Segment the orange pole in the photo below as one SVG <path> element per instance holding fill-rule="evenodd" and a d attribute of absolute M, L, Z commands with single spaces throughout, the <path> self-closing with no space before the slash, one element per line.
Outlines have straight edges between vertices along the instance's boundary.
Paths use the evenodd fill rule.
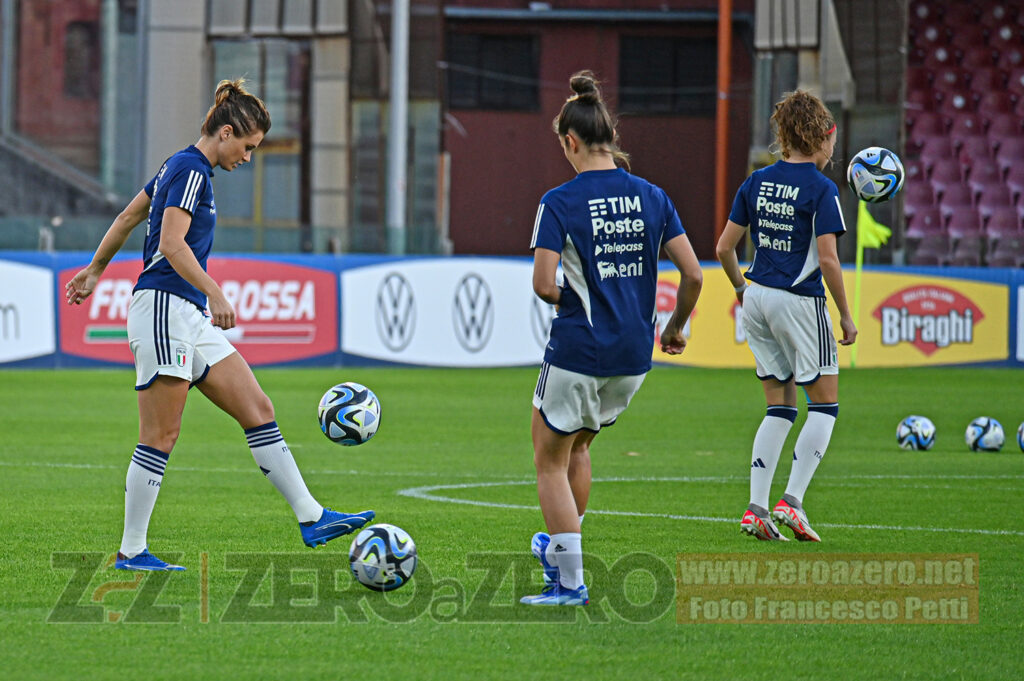
<path fill-rule="evenodd" d="M 731 77 L 732 13 L 732 0 L 719 0 L 717 87 L 715 160 L 715 218 L 714 231 L 716 244 L 723 231 L 728 215 L 728 189 L 727 184 L 729 127 L 729 97 Z"/>

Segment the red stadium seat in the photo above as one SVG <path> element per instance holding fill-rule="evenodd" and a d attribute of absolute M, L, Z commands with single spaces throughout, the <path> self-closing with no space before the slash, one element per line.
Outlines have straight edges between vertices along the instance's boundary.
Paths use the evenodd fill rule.
<path fill-rule="evenodd" d="M 941 193 L 936 193 L 939 198 L 939 204 L 962 205 L 966 205 L 973 206 L 973 194 L 968 185 L 961 183 L 946 185 Z"/>
<path fill-rule="evenodd" d="M 914 112 L 932 111 L 937 107 L 938 103 L 936 95 L 930 88 L 923 90 L 912 90 L 908 89 L 905 96 L 904 104 L 908 120 L 912 120 Z"/>
<path fill-rule="evenodd" d="M 938 10 L 930 0 L 918 0 L 911 3 L 909 9 L 908 20 L 912 28 L 934 22 L 939 21 L 941 16 Z"/>
<path fill-rule="evenodd" d="M 990 249 L 986 262 L 991 267 L 1024 267 L 1024 235 L 1001 237 L 998 241 L 989 243 Z"/>
<path fill-rule="evenodd" d="M 964 138 L 960 141 L 960 146 L 958 152 L 958 158 L 961 165 L 971 167 L 977 162 L 982 162 L 994 160 L 991 140 L 987 137 L 976 136 Z"/>
<path fill-rule="evenodd" d="M 1010 191 L 1016 205 L 1024 205 L 1024 165 L 1018 164 L 1011 167 L 1007 173 L 1005 180 L 1006 185 Z"/>
<path fill-rule="evenodd" d="M 979 267 L 982 263 L 982 249 L 983 239 L 979 236 L 961 238 L 956 244 L 950 257 L 949 262 L 950 266 L 971 267 Z"/>
<path fill-rule="evenodd" d="M 1006 2 L 993 2 L 984 7 L 978 20 L 980 25 L 990 28 L 994 28 L 1009 23 L 1013 23 L 1016 19 L 1018 15 L 1018 10 L 1014 3 Z"/>
<path fill-rule="evenodd" d="M 916 265 L 947 265 L 950 253 L 950 245 L 948 236 L 942 233 L 936 233 L 920 241 L 913 250 L 909 259 L 909 264 Z"/>
<path fill-rule="evenodd" d="M 988 159 L 972 159 L 969 165 L 965 164 L 964 168 L 967 174 L 967 183 L 975 196 L 981 194 L 988 186 L 1002 182 L 1002 173 L 995 161 Z"/>
<path fill-rule="evenodd" d="M 942 196 L 947 188 L 951 185 L 960 185 L 963 181 L 961 174 L 960 164 L 951 160 L 947 162 L 936 163 L 932 168 L 929 176 L 929 180 L 935 195 Z"/>
<path fill-rule="evenodd" d="M 958 22 L 955 24 L 950 24 L 947 19 L 946 25 L 950 32 L 949 44 L 954 47 L 961 50 L 980 45 L 984 45 L 988 43 L 989 38 L 986 28 L 976 23 Z"/>
<path fill-rule="evenodd" d="M 1012 166 L 1021 162 L 1024 157 L 1024 137 L 1008 137 L 997 140 L 990 139 L 990 141 L 998 141 L 998 147 L 994 157 L 1000 166 L 1004 173 Z"/>
<path fill-rule="evenodd" d="M 912 38 L 915 45 L 926 48 L 938 45 L 944 45 L 949 43 L 949 29 L 941 22 L 936 21 L 929 23 L 915 26 Z"/>
<path fill-rule="evenodd" d="M 1008 71 L 1024 66 L 1024 48 L 1015 46 L 1010 46 L 1000 50 L 997 58 L 996 65 Z"/>
<path fill-rule="evenodd" d="M 970 77 L 970 72 L 966 69 L 954 66 L 933 69 L 934 76 L 933 83 L 933 87 L 937 92 L 952 93 L 965 93 L 969 91 Z"/>
<path fill-rule="evenodd" d="M 983 230 L 983 226 L 978 214 L 972 206 L 959 204 L 949 205 L 942 203 L 942 210 L 946 215 L 946 229 L 951 238 L 958 239 L 973 236 L 980 236 Z"/>
<path fill-rule="evenodd" d="M 950 118 L 961 113 L 974 111 L 976 107 L 976 93 L 964 90 L 963 92 L 947 92 L 935 91 L 935 95 L 938 101 L 934 108 L 934 110 L 945 115 Z"/>
<path fill-rule="evenodd" d="M 1024 135 L 1024 119 L 1008 110 L 1008 112 L 993 114 L 987 116 L 988 123 L 987 134 L 991 137 L 997 139 L 1008 137 L 1014 137 Z M 1005 92 L 1001 93 L 992 93 L 1008 96 Z"/>
<path fill-rule="evenodd" d="M 943 15 L 943 20 L 946 26 L 954 30 L 958 30 L 972 25 L 977 27 L 978 15 L 978 11 L 971 2 L 949 2 L 945 4 Z"/>
<path fill-rule="evenodd" d="M 994 210 L 1002 207 L 1013 208 L 1014 206 L 1009 188 L 1003 184 L 992 185 L 983 193 L 979 196 L 976 204 L 979 215 L 983 223 L 988 221 Z"/>
<path fill-rule="evenodd" d="M 921 53 L 920 63 L 922 67 L 932 71 L 939 69 L 950 67 L 956 67 L 958 63 L 957 54 L 955 50 L 952 46 L 944 45 L 935 45 L 920 47 Z"/>
<path fill-rule="evenodd" d="M 993 117 L 1003 114 L 1011 112 L 1014 104 L 1014 97 L 1005 89 L 1005 85 L 998 88 L 983 93 L 979 93 L 976 105 L 977 110 L 986 121 L 990 121 Z"/>
<path fill-rule="evenodd" d="M 949 158 L 950 159 L 954 158 L 954 148 L 952 142 L 948 136 L 942 135 L 932 135 L 923 139 L 920 153 L 922 158 L 939 159 Z"/>
<path fill-rule="evenodd" d="M 1004 237 L 1020 234 L 1024 234 L 1021 229 L 1020 220 L 1015 208 L 1011 206 L 994 208 L 988 218 L 984 225 L 986 233 L 991 241 L 997 240 Z"/>
<path fill-rule="evenodd" d="M 960 61 L 960 66 L 971 70 L 972 72 L 978 69 L 994 67 L 998 56 L 998 52 L 988 45 L 975 45 L 964 49 Z"/>
<path fill-rule="evenodd" d="M 902 161 L 905 172 L 905 181 L 908 183 L 921 181 L 922 182 L 927 181 L 927 174 L 923 163 L 920 159 L 914 158 L 907 158 Z"/>
<path fill-rule="evenodd" d="M 932 84 L 932 73 L 929 69 L 922 66 L 912 66 L 907 68 L 906 73 L 906 86 L 908 91 L 918 89 L 930 89 Z"/>
<path fill-rule="evenodd" d="M 905 236 L 908 240 L 918 240 L 928 238 L 933 235 L 944 233 L 945 229 L 944 221 L 938 208 L 934 206 L 927 206 L 916 210 L 906 229 Z"/>
<path fill-rule="evenodd" d="M 936 197 L 930 184 L 926 182 L 917 183 L 907 180 L 903 190 L 904 195 L 905 211 L 912 213 L 919 207 L 923 208 L 937 205 Z"/>
<path fill-rule="evenodd" d="M 984 120 L 978 113 L 964 112 L 951 117 L 950 121 L 949 134 L 954 141 L 954 145 L 958 147 L 961 145 L 960 140 L 967 137 L 985 136 L 985 125 Z"/>
<path fill-rule="evenodd" d="M 997 92 L 1001 91 L 1005 88 L 1007 75 L 1005 71 L 995 66 L 985 66 L 971 69 L 970 88 L 980 95 L 990 92 Z"/>
<path fill-rule="evenodd" d="M 1019 99 L 1024 98 L 1024 64 L 1008 70 L 1007 82 L 1006 87 L 1007 91 Z"/>
<path fill-rule="evenodd" d="M 1006 23 L 993 29 L 989 36 L 989 44 L 1001 51 L 1006 48 L 1019 47 L 1024 44 L 1024 36 L 1022 36 L 1022 27 L 1016 24 Z"/>

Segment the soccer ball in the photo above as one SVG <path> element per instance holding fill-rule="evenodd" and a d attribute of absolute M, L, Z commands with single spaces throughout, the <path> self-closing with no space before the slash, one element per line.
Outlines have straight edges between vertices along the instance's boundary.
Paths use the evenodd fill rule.
<path fill-rule="evenodd" d="M 417 552 L 415 544 L 411 537 L 402 529 L 393 525 L 382 523 L 363 528 L 352 542 L 349 555 L 350 569 L 357 580 L 367 588 L 377 591 L 389 591 L 397 589 L 405 584 L 411 579 L 417 564 Z"/>
<path fill-rule="evenodd" d="M 1024 452 L 1024 422 L 1022 422 L 1018 428 L 1017 433 L 1017 442 L 1022 452 Z"/>
<path fill-rule="evenodd" d="M 1004 443 L 1004 432 L 1000 423 L 995 419 L 988 417 L 978 417 L 968 425 L 965 435 L 965 440 L 970 449 L 974 451 L 999 451 Z"/>
<path fill-rule="evenodd" d="M 890 150 L 880 147 L 868 147 L 857 153 L 850 162 L 847 171 L 847 180 L 851 188 L 860 199 L 870 203 L 877 203 L 889 200 L 899 191 L 903 184 L 905 175 L 903 166 L 898 156 Z"/>
<path fill-rule="evenodd" d="M 899 446 L 904 449 L 919 450 L 926 450 L 931 449 L 935 442 L 936 430 L 934 425 L 927 417 L 911 415 L 901 421 L 897 429 L 897 441 Z"/>
<path fill-rule="evenodd" d="M 333 442 L 347 446 L 361 444 L 370 439 L 377 431 L 380 423 L 381 407 L 378 399 L 374 393 L 363 385 L 351 381 L 333 386 L 321 398 L 318 409 L 318 414 L 321 430 Z"/>

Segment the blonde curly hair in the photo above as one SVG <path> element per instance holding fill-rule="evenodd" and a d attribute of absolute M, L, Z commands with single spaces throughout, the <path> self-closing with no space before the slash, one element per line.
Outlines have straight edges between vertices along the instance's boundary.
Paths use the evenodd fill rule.
<path fill-rule="evenodd" d="M 795 152 L 805 156 L 812 156 L 821 149 L 836 125 L 835 119 L 820 99 L 805 91 L 799 90 L 786 94 L 775 105 L 771 120 L 776 132 L 776 140 L 772 152 L 780 150 L 783 158 L 787 159 Z"/>

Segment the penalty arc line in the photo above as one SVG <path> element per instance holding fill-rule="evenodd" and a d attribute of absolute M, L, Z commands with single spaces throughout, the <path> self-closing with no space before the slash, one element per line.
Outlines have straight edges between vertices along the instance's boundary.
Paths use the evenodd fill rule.
<path fill-rule="evenodd" d="M 444 490 L 469 489 L 515 485 L 534 485 L 536 480 L 527 480 L 421 486 L 397 490 L 397 495 L 428 501 L 517 510 L 539 511 L 539 506 L 468 499 L 436 495 L 432 492 Z M 976 534 L 1006 536 L 1024 536 L 1024 531 L 965 528 L 948 528 L 913 526 L 896 526 L 871 524 L 816 523 L 817 526 L 844 529 L 897 531 L 906 532 L 932 532 Z M 736 522 L 735 518 L 631 511 L 588 509 L 586 514 L 632 517 L 661 518 L 660 519 L 731 523 Z M 614 478 L 594 478 L 593 482 L 615 482 L 672 481 L 695 482 L 720 481 L 723 478 L 688 478 L 684 477 L 658 478 L 647 477 L 641 478 L 612 477 Z"/>

